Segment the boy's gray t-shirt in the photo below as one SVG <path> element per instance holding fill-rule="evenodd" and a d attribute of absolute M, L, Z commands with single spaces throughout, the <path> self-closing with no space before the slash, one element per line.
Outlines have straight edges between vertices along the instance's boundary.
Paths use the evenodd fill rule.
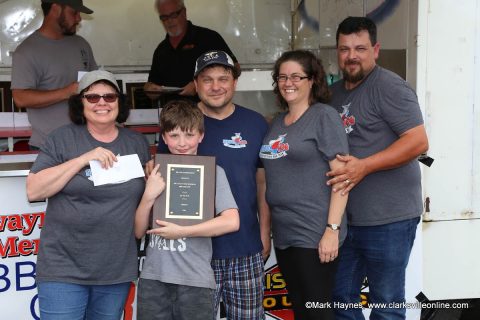
<path fill-rule="evenodd" d="M 384 150 L 397 140 L 401 134 L 412 128 L 423 124 L 422 116 L 417 97 L 412 88 L 399 76 L 376 65 L 374 69 L 360 85 L 352 90 L 346 90 L 343 81 L 339 81 L 331 86 L 332 94 L 331 105 L 335 107 L 341 115 L 348 138 L 351 155 L 361 159 Z M 381 225 L 401 221 L 420 216 L 422 211 L 421 186 L 421 180 L 419 164 L 415 159 L 402 166 L 394 169 L 379 171 L 368 175 L 350 191 L 347 205 L 348 223 L 355 226 L 368 226 Z"/>
<path fill-rule="evenodd" d="M 183 238 L 175 240 L 169 240 L 157 235 L 150 235 L 150 239 L 147 249 L 142 271 L 140 277 L 145 279 L 156 280 L 168 283 L 214 289 L 216 286 L 213 271 L 211 266 L 212 250 L 211 237 L 201 237 Z M 216 170 L 215 213 L 217 216 L 227 209 L 237 208 L 237 205 L 231 192 L 229 184 L 223 169 L 217 165 Z"/>
<path fill-rule="evenodd" d="M 338 113 L 330 106 L 318 103 L 309 107 L 303 115 L 294 123 L 288 126 L 284 124 L 285 112 L 275 118 L 264 140 L 260 153 L 260 157 L 265 167 L 267 187 L 266 196 L 272 215 L 272 230 L 275 247 L 282 249 L 289 247 L 317 248 L 326 227 L 328 217 L 331 192 L 331 187 L 326 185 L 327 180 L 326 173 L 330 170 L 329 161 L 333 160 L 337 154 L 348 154 L 347 138 Z M 343 216 L 339 238 L 342 243 L 346 234 L 346 218 Z"/>
<path fill-rule="evenodd" d="M 36 277 L 37 281 L 54 281 L 90 285 L 105 285 L 121 283 L 135 280 L 138 275 L 138 263 L 137 250 L 134 232 L 134 216 L 145 187 L 144 177 L 117 184 L 111 184 L 95 187 L 89 178 L 91 174 L 89 165 L 82 169 L 56 194 L 48 199 L 44 226 L 41 233 L 40 246 L 37 262 Z M 119 155 L 137 154 L 143 166 L 150 159 L 148 142 L 142 134 L 120 127 L 118 137 L 110 143 L 103 143 L 95 140 L 84 126 L 70 124 L 54 130 L 48 137 L 31 169 L 32 174 L 56 166 L 75 158 L 98 147 L 103 147 Z"/>
<path fill-rule="evenodd" d="M 44 37 L 39 31 L 35 31 L 18 46 L 13 55 L 12 62 L 12 70 L 11 89 L 20 89 L 52 90 L 66 87 L 73 82 L 77 81 L 79 71 L 89 71 L 98 69 L 90 46 L 86 40 L 78 35 L 66 36 L 61 39 L 55 40 Z M 43 108 L 27 108 L 28 118 L 32 128 L 32 133 L 30 144 L 37 147 L 41 146 L 50 132 L 55 129 L 70 122 L 68 114 L 68 100 L 64 100 Z"/>

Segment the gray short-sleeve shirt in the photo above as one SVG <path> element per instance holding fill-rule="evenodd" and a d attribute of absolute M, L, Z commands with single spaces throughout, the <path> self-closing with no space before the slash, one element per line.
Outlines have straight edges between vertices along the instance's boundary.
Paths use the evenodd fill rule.
<path fill-rule="evenodd" d="M 35 31 L 18 46 L 13 54 L 12 65 L 12 74 L 11 89 L 18 89 L 54 90 L 65 87 L 73 82 L 77 81 L 79 71 L 88 71 L 95 70 L 97 66 L 90 46 L 86 40 L 78 35 L 66 36 L 61 39 L 55 40 L 44 37 L 39 31 Z M 37 147 L 41 146 L 50 132 L 55 129 L 70 122 L 68 114 L 68 101 L 64 100 L 43 108 L 27 108 L 28 118 L 32 126 L 32 133 L 30 144 Z"/>
<path fill-rule="evenodd" d="M 119 184 L 111 184 L 95 187 L 90 179 L 90 168 L 87 166 L 82 169 L 56 194 L 48 199 L 44 226 L 41 233 L 40 246 L 37 262 L 37 281 L 56 281 L 89 285 L 104 285 L 121 283 L 135 280 L 138 275 L 138 261 L 136 243 L 134 233 L 134 220 L 135 212 L 144 190 L 144 178 L 138 178 Z M 31 169 L 32 174 L 57 165 L 75 158 L 97 147 L 103 147 L 119 155 L 137 154 L 144 165 L 150 158 L 148 142 L 142 134 L 120 127 L 118 137 L 110 143 L 103 143 L 94 139 L 85 127 L 71 124 L 57 129 L 50 134 Z"/>
<path fill-rule="evenodd" d="M 399 76 L 376 65 L 374 69 L 360 85 L 352 90 L 346 90 L 343 81 L 339 81 L 331 86 L 333 96 L 331 103 L 341 115 L 348 138 L 351 154 L 356 157 L 363 158 L 384 150 L 397 140 L 401 134 L 410 129 L 423 124 L 422 116 L 416 95 L 412 88 Z M 365 226 L 380 225 L 409 219 L 420 216 L 422 211 L 421 186 L 421 180 L 419 164 L 415 159 L 398 168 L 376 172 L 367 176 L 350 191 L 347 207 L 348 220 L 349 224 L 357 226 Z"/>
<path fill-rule="evenodd" d="M 145 259 L 140 277 L 145 279 L 156 280 L 168 283 L 214 289 L 216 286 L 212 267 L 210 263 L 212 258 L 212 242 L 210 237 L 201 237 L 183 238 L 175 240 L 169 240 L 157 235 L 151 235 Z M 230 188 L 226 175 L 223 169 L 217 165 L 216 170 L 215 212 L 217 215 L 226 210 L 232 208 L 238 208 L 232 194 Z"/>
<path fill-rule="evenodd" d="M 348 154 L 347 138 L 338 113 L 330 106 L 323 104 L 314 104 L 294 123 L 288 126 L 284 124 L 285 113 L 275 118 L 268 133 L 265 138 L 260 152 L 260 156 L 266 172 L 267 189 L 266 196 L 272 215 L 272 228 L 275 247 L 282 249 L 289 247 L 317 248 L 326 227 L 328 217 L 331 192 L 331 187 L 326 185 L 327 179 L 326 172 L 330 170 L 329 161 L 334 159 L 337 154 Z M 346 236 L 346 221 L 344 217 L 340 234 L 341 243 Z"/>

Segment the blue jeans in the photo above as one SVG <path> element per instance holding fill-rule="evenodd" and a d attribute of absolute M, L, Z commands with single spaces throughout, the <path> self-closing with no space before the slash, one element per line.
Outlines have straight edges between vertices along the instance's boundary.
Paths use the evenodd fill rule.
<path fill-rule="evenodd" d="M 405 272 L 415 237 L 417 225 L 420 217 L 378 226 L 349 226 L 347 237 L 340 250 L 339 261 L 335 282 L 334 295 L 334 301 L 342 303 L 359 303 L 362 282 L 367 277 L 369 285 L 369 302 L 376 303 L 387 303 L 396 302 L 401 303 L 405 301 Z M 394 320 L 405 319 L 406 310 L 399 308 L 373 308 L 370 315 L 370 320 Z M 364 320 L 362 309 L 352 308 L 345 310 L 341 308 L 335 308 L 336 320 Z"/>
<path fill-rule="evenodd" d="M 82 285 L 59 282 L 38 282 L 38 292 L 40 315 L 41 320 L 82 320 L 86 319 L 97 320 L 116 320 L 120 319 L 123 313 L 124 306 L 130 287 L 130 282 L 111 285 Z"/>

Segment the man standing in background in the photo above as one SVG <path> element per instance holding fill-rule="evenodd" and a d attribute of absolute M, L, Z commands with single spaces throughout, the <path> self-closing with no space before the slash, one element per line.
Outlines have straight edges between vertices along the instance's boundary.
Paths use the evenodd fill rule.
<path fill-rule="evenodd" d="M 40 148 L 48 134 L 53 130 L 70 122 L 68 114 L 68 100 L 71 95 L 76 94 L 78 84 L 77 80 L 79 71 L 91 71 L 97 68 L 91 47 L 85 39 L 75 34 L 81 19 L 80 12 L 90 14 L 94 12 L 83 5 L 83 0 L 42 0 L 42 9 L 44 17 L 41 27 L 24 40 L 17 48 L 13 54 L 12 67 L 12 80 L 11 85 L 14 102 L 18 108 L 27 108 L 28 118 L 32 127 L 32 135 L 29 143 L 32 149 Z"/>
<path fill-rule="evenodd" d="M 156 0 L 155 7 L 158 11 L 159 17 L 167 34 L 164 40 L 159 44 L 154 53 L 151 68 L 147 82 L 143 88 L 152 99 L 156 96 L 148 92 L 157 91 L 162 91 L 162 87 L 177 87 L 182 89 L 178 94 L 169 94 L 166 98 L 169 100 L 181 98 L 186 98 L 197 101 L 195 86 L 192 80 L 192 74 L 195 67 L 195 62 L 198 57 L 205 52 L 212 50 L 219 50 L 227 52 L 236 63 L 237 61 L 232 52 L 222 37 L 216 32 L 212 30 L 194 25 L 187 19 L 186 8 L 183 0 Z M 239 67 L 238 62 L 235 66 Z"/>
<path fill-rule="evenodd" d="M 342 182 L 343 186 L 332 192 L 349 192 L 349 199 L 347 204 L 348 234 L 340 250 L 334 295 L 334 301 L 353 306 L 360 303 L 360 292 L 363 280 L 367 277 L 369 285 L 369 302 L 401 305 L 405 300 L 405 273 L 420 217 L 423 212 L 420 169 L 416 158 L 428 149 L 428 141 L 417 97 L 412 88 L 399 76 L 376 65 L 380 47 L 377 41 L 377 30 L 374 21 L 364 17 L 349 17 L 340 23 L 336 34 L 338 63 L 344 79 L 333 84 L 331 105 L 341 114 L 347 134 L 351 155 L 336 157 L 347 164 L 341 169 L 331 171 L 326 175 L 334 177 L 327 182 L 331 185 Z M 373 308 L 369 319 L 381 319 L 398 320 L 405 319 L 406 308 Z M 361 308 L 335 308 L 336 320 L 364 319 Z"/>

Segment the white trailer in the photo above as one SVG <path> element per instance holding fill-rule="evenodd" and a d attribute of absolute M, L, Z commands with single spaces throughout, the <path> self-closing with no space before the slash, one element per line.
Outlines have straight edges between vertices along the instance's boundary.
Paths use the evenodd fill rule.
<path fill-rule="evenodd" d="M 428 154 L 436 160 L 432 167 L 423 170 L 423 183 L 425 206 L 423 225 L 423 293 L 430 300 L 480 299 L 480 97 L 480 0 L 418 0 L 418 15 L 416 89 L 420 103 L 424 112 L 425 122 L 430 145 Z"/>

